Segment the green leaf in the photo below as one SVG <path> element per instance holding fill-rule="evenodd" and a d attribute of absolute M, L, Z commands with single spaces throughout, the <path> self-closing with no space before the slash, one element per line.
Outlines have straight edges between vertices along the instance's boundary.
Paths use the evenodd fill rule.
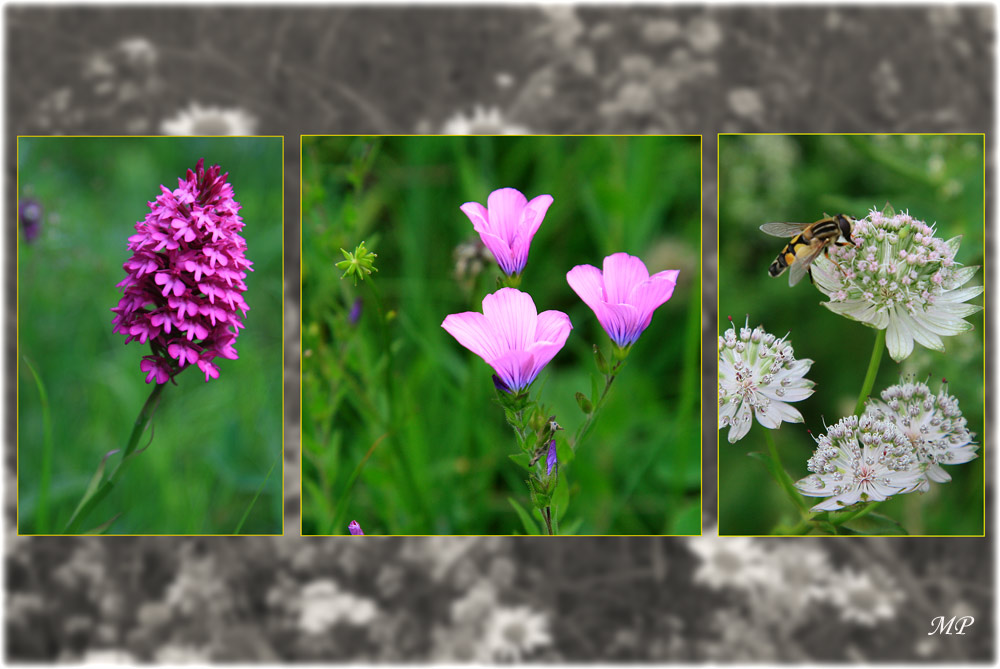
<path fill-rule="evenodd" d="M 598 369 L 602 374 L 607 375 L 610 370 L 606 359 L 599 347 L 595 344 L 593 347 L 595 360 Z"/>
<path fill-rule="evenodd" d="M 579 530 L 583 523 L 583 518 L 577 518 L 560 528 L 560 535 L 562 536 L 575 535 Z"/>
<path fill-rule="evenodd" d="M 525 470 L 529 470 L 529 464 L 531 459 L 531 455 L 527 453 L 521 453 L 519 454 L 513 454 L 509 455 L 509 458 L 518 465 Z"/>
<path fill-rule="evenodd" d="M 876 513 L 870 513 L 853 519 L 846 522 L 841 525 L 842 528 L 846 528 L 858 534 L 867 535 L 908 535 L 908 533 L 898 521 L 894 519 L 884 515 Z"/>
<path fill-rule="evenodd" d="M 575 456 L 575 452 L 568 442 L 561 438 L 557 439 L 557 455 L 558 465 L 561 471 L 573 461 Z"/>
<path fill-rule="evenodd" d="M 663 534 L 670 535 L 697 535 L 701 534 L 701 523 L 702 511 L 700 501 L 693 501 L 688 503 L 670 517 L 664 529 Z"/>
<path fill-rule="evenodd" d="M 523 525 L 525 530 L 528 534 L 537 536 L 541 534 L 539 528 L 531 516 L 517 501 L 512 498 L 507 499 L 519 517 Z"/>

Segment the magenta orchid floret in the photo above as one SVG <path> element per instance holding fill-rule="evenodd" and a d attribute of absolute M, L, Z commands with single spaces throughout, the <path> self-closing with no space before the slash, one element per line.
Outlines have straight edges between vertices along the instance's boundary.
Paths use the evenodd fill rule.
<path fill-rule="evenodd" d="M 495 293 L 486 296 L 483 301 L 483 313 L 469 312 L 448 315 L 441 326 L 459 342 L 492 366 L 506 393 L 517 393 L 527 388 L 545 366 L 562 348 L 572 328 L 569 318 L 565 313 L 552 310 L 538 314 L 531 296 L 513 288 L 503 288 Z"/>
<path fill-rule="evenodd" d="M 522 272 L 527 262 L 531 241 L 540 226 L 553 199 L 551 195 L 540 195 L 529 201 L 521 192 L 513 188 L 500 188 L 489 195 L 486 207 L 476 202 L 467 202 L 460 207 L 470 220 L 486 247 L 490 250 L 504 274 L 508 276 L 517 276 Z"/>
<path fill-rule="evenodd" d="M 352 520 L 348 526 L 349 531 L 351 535 L 358 536 L 365 535 L 360 525 L 356 520 Z"/>
<path fill-rule="evenodd" d="M 238 359 L 234 344 L 249 308 L 243 298 L 246 285 L 244 281 L 252 263 L 245 258 L 246 242 L 239 234 L 244 224 L 238 213 L 242 205 L 234 200 L 232 187 L 218 165 L 206 169 L 202 158 L 173 191 L 164 186 L 154 202 L 149 202 L 150 213 L 135 225 L 136 233 L 129 238 L 128 247 L 134 254 L 123 266 L 128 275 L 118 286 L 123 289 L 123 296 L 115 309 L 114 331 L 127 336 L 126 343 L 136 340 L 150 344 L 153 353 L 143 358 L 139 368 L 147 373 L 146 382 L 166 383 L 187 366 L 197 366 L 205 375 L 206 382 L 220 375 L 214 358 Z"/>
<path fill-rule="evenodd" d="M 654 310 L 671 298 L 680 270 L 666 270 L 650 276 L 643 260 L 625 253 L 616 253 L 604 258 L 603 271 L 591 265 L 579 265 L 567 272 L 567 283 L 594 312 L 604 330 L 619 348 L 626 349 L 635 343 L 650 323 Z"/>

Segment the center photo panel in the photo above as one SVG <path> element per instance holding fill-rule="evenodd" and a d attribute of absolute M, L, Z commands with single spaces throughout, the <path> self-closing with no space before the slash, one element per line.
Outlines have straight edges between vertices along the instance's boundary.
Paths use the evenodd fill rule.
<path fill-rule="evenodd" d="M 304 535 L 695 535 L 701 534 L 701 136 L 303 136 L 301 148 L 301 530 Z"/>

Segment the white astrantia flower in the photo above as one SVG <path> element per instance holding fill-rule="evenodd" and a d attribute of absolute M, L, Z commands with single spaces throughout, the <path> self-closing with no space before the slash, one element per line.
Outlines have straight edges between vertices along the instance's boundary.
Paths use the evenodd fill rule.
<path fill-rule="evenodd" d="M 800 412 L 787 403 L 805 399 L 813 393 L 814 382 L 803 377 L 814 361 L 807 359 L 795 360 L 791 344 L 766 332 L 759 325 L 751 331 L 747 323 L 737 336 L 734 325 L 719 338 L 719 364 L 718 375 L 719 429 L 729 426 L 728 441 L 733 444 L 747 434 L 754 416 L 761 425 L 770 429 L 778 428 L 782 422 L 804 422 Z"/>
<path fill-rule="evenodd" d="M 944 351 L 942 336 L 956 335 L 974 327 L 963 318 L 979 311 L 982 307 L 965 303 L 983 292 L 984 286 L 975 285 L 962 288 L 978 270 L 978 266 L 963 267 L 954 260 L 961 242 L 961 236 L 945 241 L 935 236 L 935 228 L 904 213 L 891 216 L 872 210 L 867 218 L 855 222 L 852 232 L 853 246 L 833 246 L 829 248 L 830 260 L 820 257 L 812 264 L 812 276 L 818 289 L 830 298 L 824 305 L 832 311 L 875 328 L 886 330 L 886 344 L 891 357 L 898 362 L 911 355 L 914 341 L 930 349 Z"/>
<path fill-rule="evenodd" d="M 539 649 L 552 644 L 548 616 L 528 606 L 495 608 L 485 623 L 483 653 L 493 661 L 507 661 L 520 662 L 523 657 Z"/>
<path fill-rule="evenodd" d="M 817 447 L 808 462 L 808 469 L 813 473 L 797 482 L 794 486 L 805 496 L 828 498 L 812 507 L 811 511 L 833 511 L 861 502 L 882 501 L 896 494 L 912 492 L 924 485 L 924 469 L 910 440 L 891 422 L 866 414 L 859 417 L 851 415 L 842 419 L 817 440 Z"/>
<path fill-rule="evenodd" d="M 160 130 L 163 135 L 197 136 L 253 135 L 256 125 L 256 119 L 250 114 L 238 108 L 225 108 L 213 106 L 203 106 L 194 101 L 186 109 L 179 111 L 176 115 L 161 122 Z"/>
<path fill-rule="evenodd" d="M 448 135 L 529 135 L 533 132 L 526 127 L 517 124 L 504 117 L 503 113 L 496 107 L 485 108 L 480 105 L 475 105 L 470 116 L 467 116 L 461 111 L 446 120 L 441 130 L 441 134 Z"/>
<path fill-rule="evenodd" d="M 846 622 L 852 622 L 865 626 L 873 626 L 881 620 L 890 620 L 896 616 L 897 607 L 905 598 L 904 592 L 882 568 L 873 567 L 867 572 L 856 572 L 848 568 L 832 575 L 831 599 L 840 610 L 841 619 Z"/>
<path fill-rule="evenodd" d="M 754 539 L 746 537 L 725 537 L 713 536 L 714 530 L 708 530 L 704 535 L 686 538 L 685 544 L 701 561 L 693 574 L 694 582 L 703 584 L 714 590 L 730 588 L 746 590 L 762 584 L 775 583 L 782 576 L 775 569 L 773 561 L 769 560 L 761 543 Z"/>
<path fill-rule="evenodd" d="M 947 384 L 943 382 L 937 395 L 933 394 L 927 384 L 909 381 L 889 387 L 881 393 L 882 400 L 870 399 L 865 412 L 879 419 L 891 422 L 910 440 L 921 463 L 927 463 L 926 478 L 920 488 L 921 492 L 929 489 L 929 481 L 948 482 L 952 477 L 940 466 L 966 463 L 976 458 L 979 445 L 973 441 L 975 437 L 967 428 L 956 398 L 947 393 Z"/>

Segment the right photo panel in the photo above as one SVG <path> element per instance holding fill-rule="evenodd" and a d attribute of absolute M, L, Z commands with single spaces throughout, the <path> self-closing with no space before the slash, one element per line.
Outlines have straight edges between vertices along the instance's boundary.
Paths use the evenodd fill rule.
<path fill-rule="evenodd" d="M 985 297 L 985 137 L 981 134 L 787 135 L 725 134 L 718 137 L 718 526 L 720 535 L 984 536 L 985 528 Z"/>

